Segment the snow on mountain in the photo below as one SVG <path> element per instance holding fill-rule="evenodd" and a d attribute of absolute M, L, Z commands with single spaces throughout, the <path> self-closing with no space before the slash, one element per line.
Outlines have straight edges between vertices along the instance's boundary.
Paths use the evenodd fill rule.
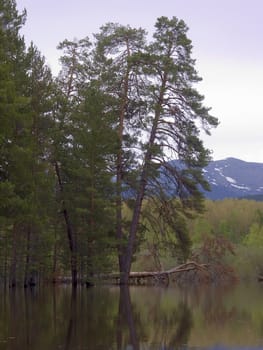
<path fill-rule="evenodd" d="M 253 195 L 263 195 L 263 163 L 246 162 L 242 160 L 234 158 L 226 158 L 226 159 L 215 161 L 211 161 L 207 167 L 203 171 L 205 177 L 210 184 L 211 190 L 210 192 L 205 192 L 205 196 L 210 199 L 238 198 Z"/>

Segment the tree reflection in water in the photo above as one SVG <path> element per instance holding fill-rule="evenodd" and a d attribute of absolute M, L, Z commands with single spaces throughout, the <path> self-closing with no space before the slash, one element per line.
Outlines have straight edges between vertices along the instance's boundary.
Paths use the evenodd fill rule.
<path fill-rule="evenodd" d="M 131 345 L 133 350 L 139 350 L 139 343 L 137 334 L 136 330 L 136 326 L 142 327 L 141 323 L 140 325 L 135 325 L 134 318 L 131 301 L 130 295 L 130 291 L 128 286 L 120 286 L 119 305 L 119 312 L 118 316 L 116 332 L 117 336 L 116 335 L 117 349 L 122 350 L 127 344 L 125 344 L 127 341 L 125 338 L 126 329 L 128 329 L 129 336 L 128 339 L 128 345 Z"/>
<path fill-rule="evenodd" d="M 139 288 L 131 291 L 128 287 L 116 288 L 99 288 L 87 289 L 78 289 L 72 292 L 70 288 L 57 288 L 33 293 L 29 291 L 19 291 L 10 294 L 8 300 L 2 299 L 0 318 L 0 324 L 5 324 L 9 331 L 4 334 L 0 332 L 0 338 L 5 339 L 7 348 L 11 350 L 42 350 L 46 349 L 53 350 L 63 349 L 68 350 L 82 349 L 103 350 L 151 350 L 165 350 L 178 349 L 187 344 L 192 325 L 192 314 L 187 304 L 187 300 L 173 298 L 168 303 L 162 290 Z"/>
<path fill-rule="evenodd" d="M 78 350 L 90 349 L 95 350 L 203 350 L 254 349 L 263 350 L 262 330 L 263 308 L 262 289 L 260 285 L 252 288 L 248 286 L 221 290 L 217 287 L 211 288 L 181 290 L 177 288 L 158 288 L 136 287 L 126 288 L 110 287 L 78 288 L 73 294 L 70 287 L 60 286 L 56 288 L 48 288 L 29 290 L 18 289 L 0 293 L 0 350 Z"/>
<path fill-rule="evenodd" d="M 139 310 L 138 305 L 132 304 L 129 287 L 120 287 L 119 309 L 119 313 L 117 325 L 117 349 L 120 350 L 128 349 L 137 350 L 142 349 L 149 350 L 147 349 L 165 350 L 186 348 L 193 323 L 192 320 L 192 313 L 187 304 L 186 300 L 180 302 L 168 310 L 162 310 L 160 303 L 160 293 L 154 293 L 154 308 L 143 307 Z"/>
<path fill-rule="evenodd" d="M 71 295 L 70 308 L 70 312 L 68 321 L 68 325 L 67 330 L 65 342 L 65 350 L 69 350 L 71 349 L 72 341 L 72 337 L 73 329 L 77 327 L 77 304 L 76 306 L 77 290 L 74 288 L 72 288 Z"/>

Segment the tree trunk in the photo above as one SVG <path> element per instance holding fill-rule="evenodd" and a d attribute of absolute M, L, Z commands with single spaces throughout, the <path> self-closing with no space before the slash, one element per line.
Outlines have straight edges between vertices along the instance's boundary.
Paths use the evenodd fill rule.
<path fill-rule="evenodd" d="M 57 247 L 56 232 L 55 234 L 55 241 L 53 251 L 53 258 L 52 275 L 52 280 L 55 284 L 57 277 Z"/>
<path fill-rule="evenodd" d="M 30 228 L 28 228 L 27 233 L 26 251 L 25 271 L 24 278 L 24 287 L 26 288 L 28 286 L 29 282 L 29 272 L 30 254 L 30 241 L 31 235 Z"/>
<path fill-rule="evenodd" d="M 150 168 L 150 164 L 152 156 L 152 149 L 154 145 L 158 125 L 161 113 L 164 96 L 167 77 L 165 73 L 164 76 L 158 100 L 155 110 L 155 115 L 148 144 L 147 150 L 144 159 L 144 165 L 142 171 L 138 189 L 130 228 L 127 246 L 125 256 L 124 271 L 121 271 L 120 280 L 120 284 L 128 284 L 129 280 L 129 276 L 131 268 L 131 264 L 134 251 L 134 245 L 138 229 L 143 199 L 144 199 L 145 191 L 147 185 Z"/>
<path fill-rule="evenodd" d="M 118 138 L 119 142 L 119 148 L 117 156 L 116 177 L 116 186 L 117 190 L 116 199 L 116 235 L 118 243 L 118 250 L 119 270 L 121 275 L 125 273 L 125 252 L 123 238 L 123 230 L 122 225 L 123 221 L 122 216 L 122 190 L 123 168 L 123 136 L 125 113 L 128 102 L 128 98 L 129 80 L 130 70 L 127 62 L 127 68 L 124 80 L 123 97 L 120 113 L 119 120 Z M 130 56 L 130 50 L 129 43 L 127 40 L 127 61 Z"/>
<path fill-rule="evenodd" d="M 18 228 L 17 224 L 15 224 L 13 225 L 12 236 L 12 253 L 10 269 L 9 280 L 9 287 L 15 287 L 17 283 L 16 275 L 17 261 L 17 233 Z"/>
<path fill-rule="evenodd" d="M 5 233 L 5 244 L 4 261 L 4 289 L 6 289 L 8 281 L 8 240 L 7 233 Z"/>
<path fill-rule="evenodd" d="M 120 285 L 124 285 L 128 284 L 129 280 L 129 276 L 131 268 L 131 263 L 133 254 L 133 250 L 137 232 L 138 228 L 141 210 L 142 205 L 142 201 L 144 197 L 146 185 L 147 176 L 146 169 L 147 171 L 146 167 L 143 171 L 140 183 L 140 186 L 137 195 L 131 224 L 130 229 L 127 246 L 126 248 L 123 265 L 122 268 L 124 269 L 120 271 Z"/>
<path fill-rule="evenodd" d="M 39 270 L 37 274 L 35 266 L 36 262 L 36 260 L 32 247 L 33 241 L 32 243 L 33 238 L 34 240 L 36 239 L 35 234 L 32 236 L 33 232 L 33 228 L 31 224 L 26 227 L 27 232 L 26 243 L 26 259 L 25 263 L 24 282 L 24 287 L 26 288 L 28 287 L 32 287 L 36 285 L 38 280 L 39 280 Z"/>
<path fill-rule="evenodd" d="M 60 170 L 57 162 L 55 162 L 55 169 L 61 194 L 62 194 L 62 210 L 66 227 L 67 231 L 68 240 L 70 251 L 71 258 L 70 259 L 71 269 L 72 287 L 76 288 L 77 284 L 77 256 L 76 245 L 76 241 L 73 230 L 68 211 L 65 205 L 65 202 L 63 198 L 64 190 L 63 185 L 60 174 Z"/>

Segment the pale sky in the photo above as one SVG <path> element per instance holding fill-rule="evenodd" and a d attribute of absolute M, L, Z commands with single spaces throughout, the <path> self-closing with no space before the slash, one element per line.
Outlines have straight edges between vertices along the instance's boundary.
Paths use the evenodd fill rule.
<path fill-rule="evenodd" d="M 189 28 L 188 36 L 191 40 L 194 48 L 192 57 L 196 59 L 196 68 L 203 80 L 196 88 L 205 96 L 205 105 L 212 108 L 211 113 L 220 120 L 220 125 L 212 131 L 212 136 L 204 137 L 205 146 L 213 151 L 214 161 L 228 157 L 233 157 L 252 162 L 263 162 L 263 112 L 262 108 L 263 96 L 263 0 L 91 0 L 17 0 L 17 5 L 19 10 L 26 8 L 28 15 L 26 24 L 22 31 L 27 43 L 34 42 L 44 56 L 56 75 L 58 68 L 58 60 L 60 53 L 56 48 L 57 44 L 65 39 L 83 38 L 88 35 L 92 40 L 92 33 L 97 33 L 100 27 L 108 22 L 114 22 L 135 27 L 142 27 L 151 33 L 157 18 L 161 16 L 170 17 L 174 16 L 184 20 Z"/>

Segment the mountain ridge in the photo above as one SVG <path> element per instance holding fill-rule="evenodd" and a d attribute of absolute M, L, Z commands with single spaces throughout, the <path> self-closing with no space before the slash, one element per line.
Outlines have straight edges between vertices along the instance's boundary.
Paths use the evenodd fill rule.
<path fill-rule="evenodd" d="M 227 198 L 238 198 L 263 195 L 263 163 L 246 161 L 232 157 L 228 157 L 220 160 L 212 160 L 203 170 L 204 176 L 209 183 L 211 188 L 210 192 L 205 191 L 204 194 L 207 199 L 217 200 Z"/>

